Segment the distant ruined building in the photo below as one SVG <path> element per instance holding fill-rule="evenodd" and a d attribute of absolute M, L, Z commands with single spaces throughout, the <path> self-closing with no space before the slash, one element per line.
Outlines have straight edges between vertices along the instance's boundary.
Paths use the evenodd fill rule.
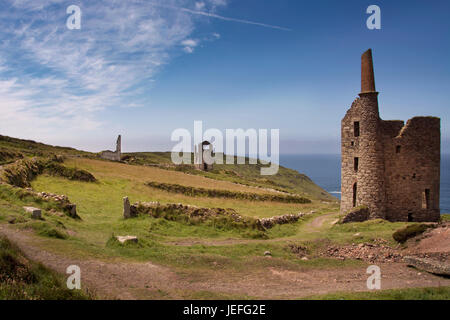
<path fill-rule="evenodd" d="M 361 92 L 348 111 L 342 121 L 341 132 L 341 150 L 342 154 L 341 173 L 342 180 L 341 185 L 342 196 L 341 201 L 341 213 L 346 214 L 355 207 L 366 206 L 369 210 L 368 219 L 374 219 L 379 218 L 391 221 L 438 221 L 440 217 L 439 199 L 440 193 L 440 119 L 435 117 L 415 117 L 407 121 L 406 126 L 403 121 L 394 120 L 390 121 L 382 120 L 379 115 L 378 102 L 373 70 L 372 51 L 368 50 L 362 56 L 361 79 Z"/>
<path fill-rule="evenodd" d="M 119 135 L 117 139 L 116 145 L 116 149 L 114 152 L 109 150 L 103 151 L 100 153 L 100 157 L 107 160 L 116 161 L 120 161 L 121 159 L 121 135 Z"/>
<path fill-rule="evenodd" d="M 213 169 L 213 162 L 214 162 L 212 158 L 213 154 L 213 147 L 211 143 L 207 141 L 204 141 L 195 146 L 194 155 L 194 163 L 196 168 L 203 171 L 209 171 Z"/>

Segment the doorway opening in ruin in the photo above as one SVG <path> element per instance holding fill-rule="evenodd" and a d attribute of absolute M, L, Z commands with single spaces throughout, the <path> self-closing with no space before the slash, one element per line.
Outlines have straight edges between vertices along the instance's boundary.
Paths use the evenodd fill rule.
<path fill-rule="evenodd" d="M 353 207 L 356 207 L 357 197 L 357 183 L 354 183 L 353 188 Z"/>
<path fill-rule="evenodd" d="M 422 208 L 425 209 L 430 209 L 430 189 L 425 189 L 424 194 L 423 192 L 422 203 Z"/>
<path fill-rule="evenodd" d="M 360 135 L 360 125 L 359 121 L 355 121 L 354 124 L 354 135 L 355 137 L 359 137 Z"/>
<path fill-rule="evenodd" d="M 408 222 L 413 222 L 413 216 L 412 212 L 409 212 L 408 215 Z"/>
<path fill-rule="evenodd" d="M 396 152 L 397 154 L 401 152 L 401 146 L 397 145 L 399 146 L 396 146 Z"/>

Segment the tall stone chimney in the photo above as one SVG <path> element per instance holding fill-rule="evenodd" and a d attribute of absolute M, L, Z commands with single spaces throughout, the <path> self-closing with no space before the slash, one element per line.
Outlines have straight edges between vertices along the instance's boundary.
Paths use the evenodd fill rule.
<path fill-rule="evenodd" d="M 386 199 L 384 181 L 384 175 L 385 171 L 384 164 L 384 152 L 380 128 L 381 120 L 379 116 L 378 99 L 378 93 L 375 89 L 374 70 L 371 48 L 362 54 L 361 61 L 361 78 L 360 109 L 359 121 L 360 125 L 359 148 L 355 156 L 359 158 L 359 169 L 357 175 L 358 203 L 369 206 L 371 220 L 378 218 L 386 219 Z"/>
<path fill-rule="evenodd" d="M 375 87 L 374 71 L 373 66 L 372 50 L 370 49 L 363 53 L 363 54 L 361 58 L 361 93 L 363 93 L 376 92 Z"/>
<path fill-rule="evenodd" d="M 121 135 L 119 135 L 117 139 L 116 146 L 116 153 L 118 153 L 120 157 L 121 151 Z"/>

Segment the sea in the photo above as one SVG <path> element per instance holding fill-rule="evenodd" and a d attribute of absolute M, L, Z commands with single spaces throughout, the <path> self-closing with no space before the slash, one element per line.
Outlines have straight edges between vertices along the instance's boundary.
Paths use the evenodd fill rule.
<path fill-rule="evenodd" d="M 341 194 L 340 191 L 340 154 L 312 154 L 308 155 L 304 155 L 280 155 L 280 164 L 285 167 L 293 169 L 305 174 L 310 178 L 318 185 L 339 199 Z M 450 154 L 445 154 L 441 156 L 441 173 L 440 196 L 440 205 L 441 213 L 445 213 L 450 214 Z"/>

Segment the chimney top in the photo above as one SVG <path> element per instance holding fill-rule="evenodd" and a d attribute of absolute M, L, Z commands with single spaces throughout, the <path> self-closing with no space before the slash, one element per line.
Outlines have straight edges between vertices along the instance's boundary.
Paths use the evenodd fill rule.
<path fill-rule="evenodd" d="M 370 49 L 368 50 L 362 54 L 361 61 L 361 93 L 374 93 L 376 92 L 375 85 L 374 72 L 373 65 L 372 50 Z"/>

